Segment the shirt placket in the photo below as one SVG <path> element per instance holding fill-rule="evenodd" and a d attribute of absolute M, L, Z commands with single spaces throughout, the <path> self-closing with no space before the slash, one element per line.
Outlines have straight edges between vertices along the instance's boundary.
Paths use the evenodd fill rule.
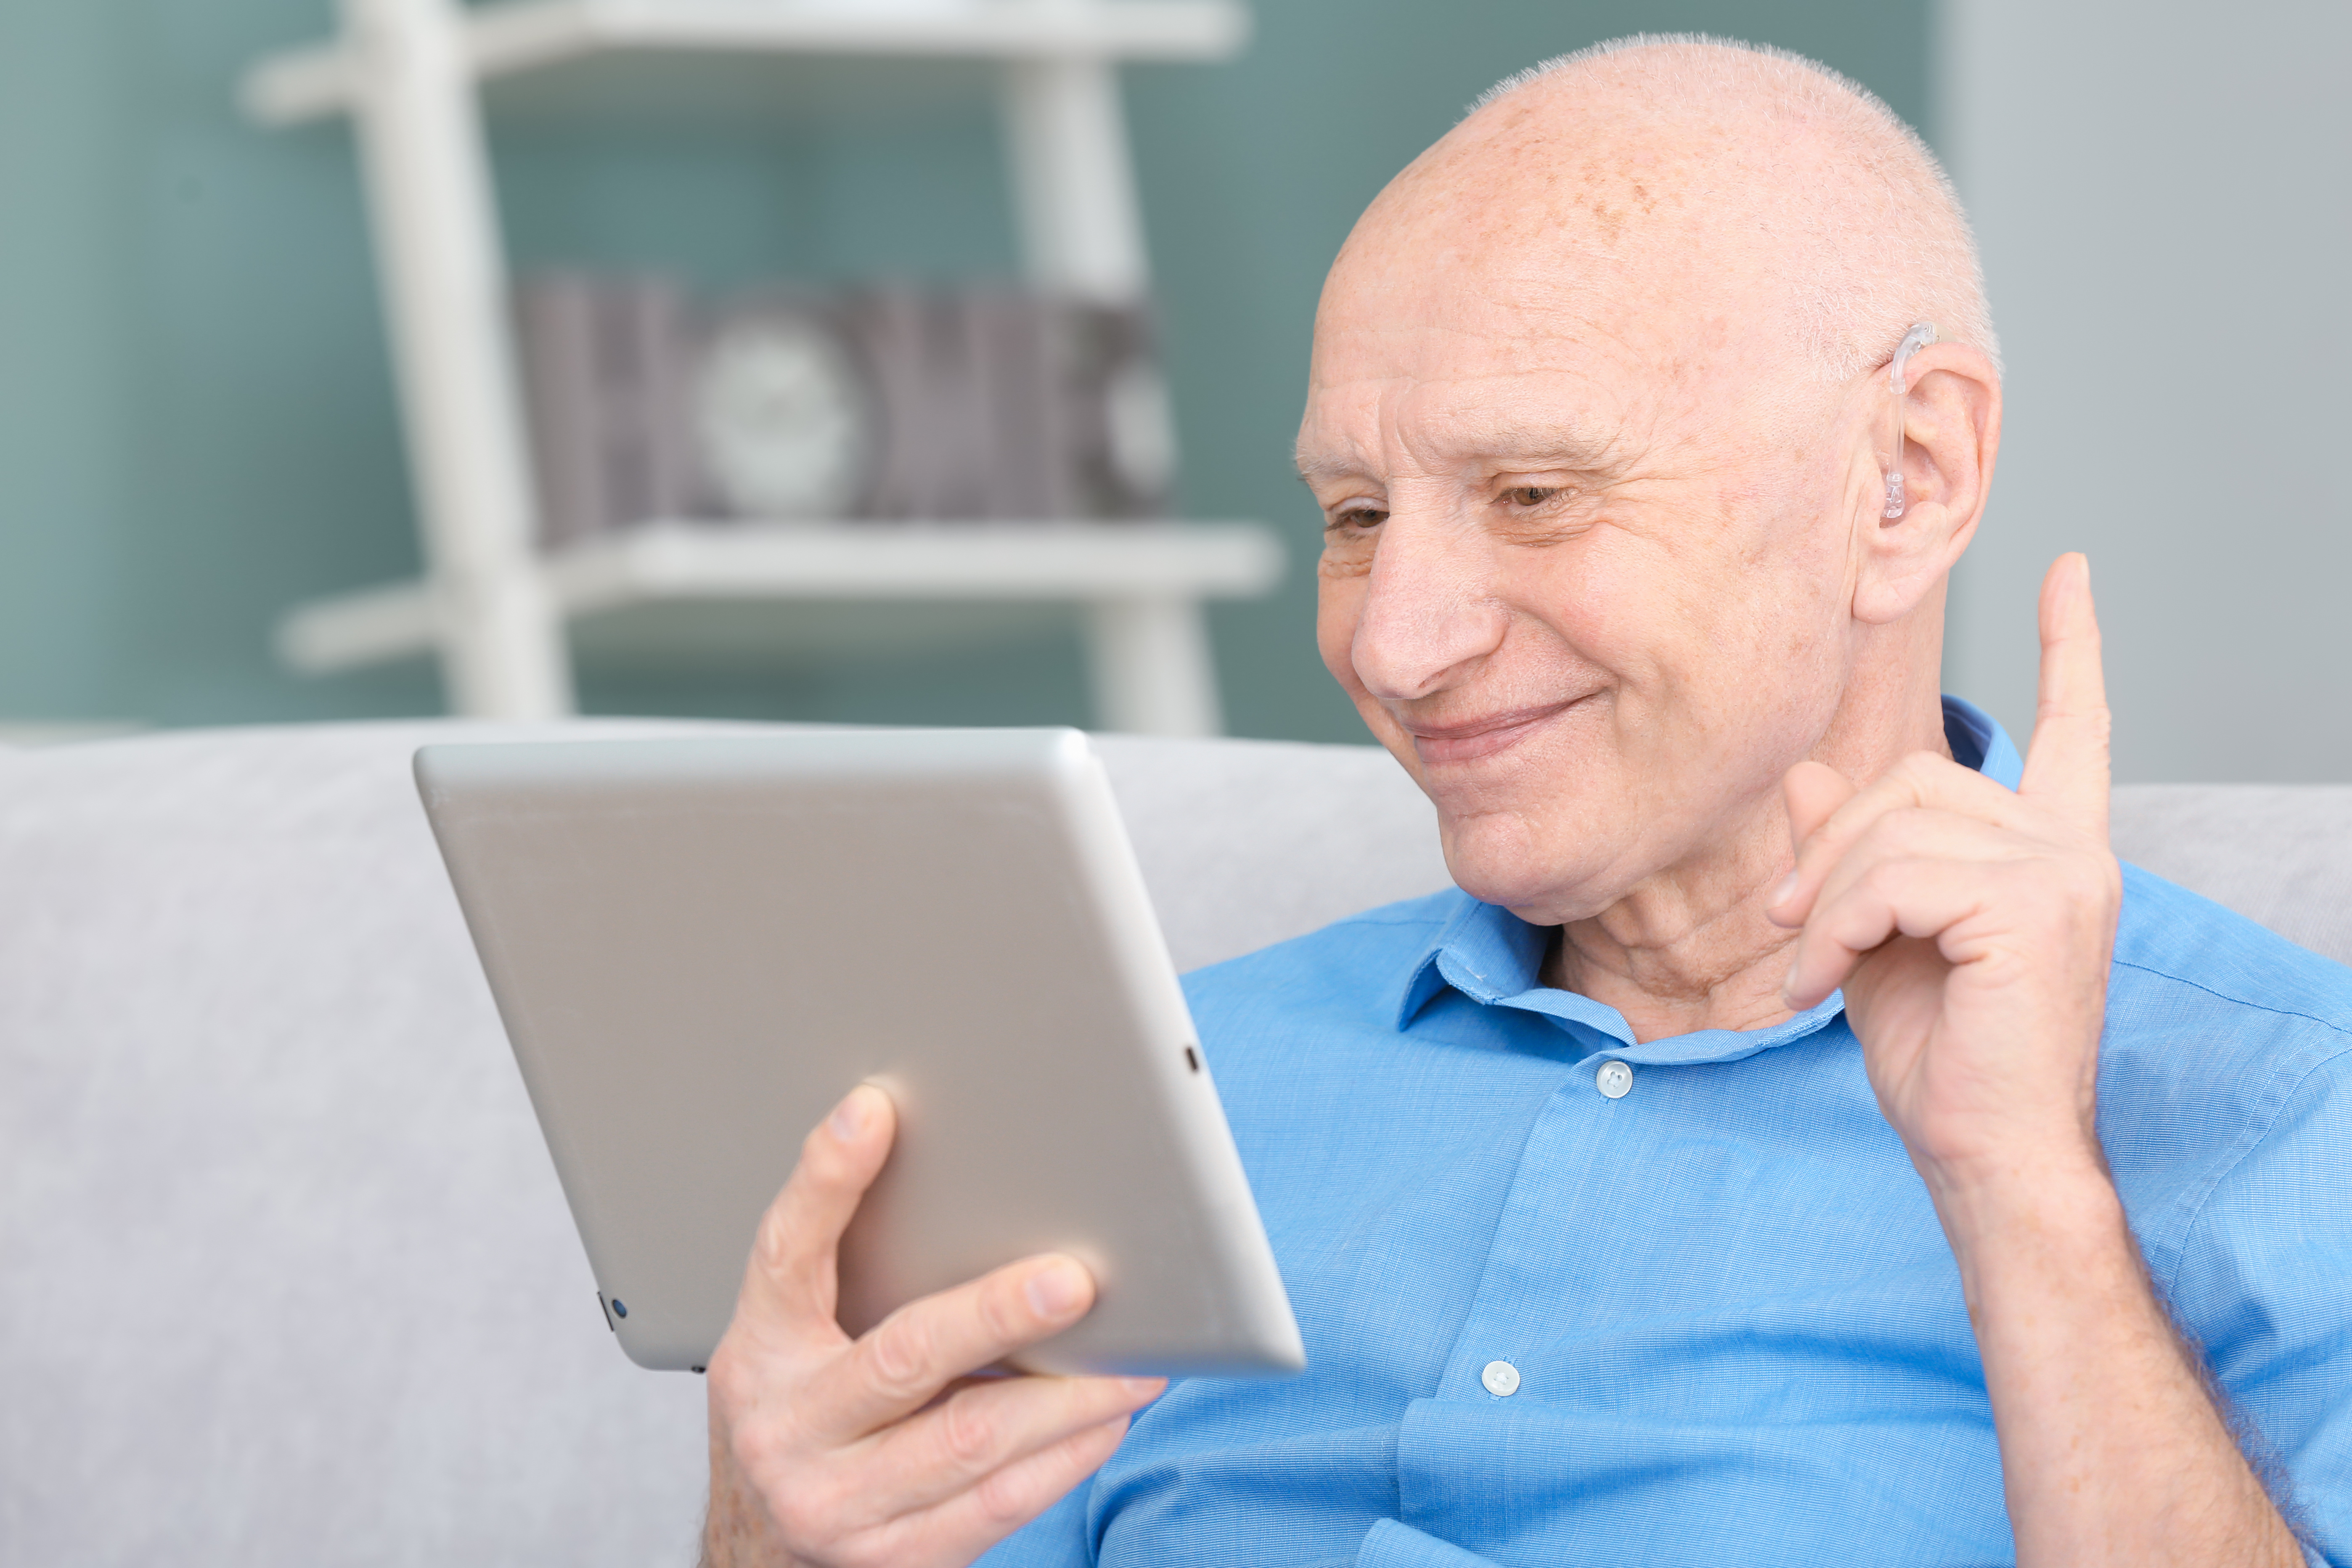
<path fill-rule="evenodd" d="M 1398 1461 L 1401 1521 L 1440 1539 L 1460 1539 L 1454 1514 L 1483 1492 L 1474 1453 L 1449 1437 L 1451 1426 L 1478 1408 L 1556 1397 L 1566 1388 L 1573 1369 L 1557 1364 L 1561 1313 L 1570 1311 L 1562 1278 L 1563 1249 L 1576 1245 L 1565 1218 L 1576 1207 L 1565 1195 L 1571 1187 L 1589 1187 L 1596 1163 L 1628 1165 L 1640 1160 L 1632 1095 L 1610 1092 L 1612 1066 L 1631 1079 L 1633 1071 L 1607 1052 L 1596 1052 L 1573 1067 L 1530 1126 L 1488 1247 L 1472 1305 L 1453 1344 L 1438 1386 L 1430 1399 L 1417 1402 L 1400 1432 Z"/>
<path fill-rule="evenodd" d="M 1570 994 L 1539 990 L 1478 998 L 1489 1005 L 1538 1014 L 1574 1042 L 1576 1059 L 1529 1128 L 1482 1265 L 1478 1285 L 1435 1392 L 1414 1405 L 1399 1432 L 1398 1469 L 1401 1521 L 1444 1541 L 1475 1536 L 1491 1510 L 1486 1442 L 1519 1430 L 1523 1410 L 1575 1398 L 1576 1318 L 1591 1310 L 1571 1282 L 1573 1256 L 1592 1224 L 1630 1223 L 1642 1212 L 1641 1187 L 1661 1132 L 1639 1087 L 1643 1074 L 1734 1060 L 1818 1033 L 1843 1011 L 1839 996 L 1803 1016 L 1751 1036 L 1719 1030 L 1639 1046 L 1612 1012 Z"/>

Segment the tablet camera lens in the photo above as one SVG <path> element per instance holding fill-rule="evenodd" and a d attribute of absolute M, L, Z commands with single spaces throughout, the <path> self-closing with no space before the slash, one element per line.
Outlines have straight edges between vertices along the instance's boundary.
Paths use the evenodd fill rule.
<path fill-rule="evenodd" d="M 628 1314 L 628 1310 L 624 1302 L 615 1297 L 612 1303 L 614 1311 L 616 1316 L 625 1319 Z"/>

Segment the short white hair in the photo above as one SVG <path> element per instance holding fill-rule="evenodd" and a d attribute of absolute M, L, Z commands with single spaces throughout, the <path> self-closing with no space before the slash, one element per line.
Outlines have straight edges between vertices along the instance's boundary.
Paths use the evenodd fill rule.
<path fill-rule="evenodd" d="M 1924 140 L 1874 92 L 1827 66 L 1787 49 L 1701 34 L 1640 34 L 1609 40 L 1540 62 L 1498 82 L 1469 107 L 1465 119 L 1534 85 L 1569 75 L 1596 74 L 1622 85 L 1831 131 L 1855 176 L 1844 188 L 1783 193 L 1805 210 L 1807 225 L 1822 241 L 1792 302 L 1813 363 L 1825 379 L 1841 383 L 1889 360 L 1913 323 L 1933 322 L 1941 340 L 1973 344 L 2000 366 L 2000 358 L 1973 231 L 1946 170 Z"/>

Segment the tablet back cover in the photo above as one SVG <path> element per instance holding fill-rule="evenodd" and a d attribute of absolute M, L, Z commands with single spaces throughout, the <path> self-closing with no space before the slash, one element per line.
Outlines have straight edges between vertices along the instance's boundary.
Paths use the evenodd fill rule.
<path fill-rule="evenodd" d="M 1305 1363 L 1296 1326 L 1104 775 L 1076 731 L 840 731 L 770 737 L 435 746 L 417 754 L 418 783 L 614 1325 L 628 1355 L 647 1367 L 701 1367 L 729 1324 L 752 1236 L 811 1128 L 856 1082 L 880 1083 L 898 1107 L 898 1143 L 843 1244 L 841 1320 L 856 1334 L 900 1304 L 1037 1251 L 1068 1251 L 1097 1272 L 1099 1302 L 1086 1321 L 1021 1358 L 1033 1370 L 1248 1373 L 1291 1372 Z"/>

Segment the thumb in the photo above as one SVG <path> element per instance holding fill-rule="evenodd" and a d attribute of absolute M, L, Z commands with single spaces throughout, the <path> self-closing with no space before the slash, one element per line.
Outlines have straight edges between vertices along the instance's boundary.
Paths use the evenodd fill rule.
<path fill-rule="evenodd" d="M 1856 786 L 1833 768 L 1809 760 L 1793 766 L 1783 778 L 1790 826 L 1792 853 L 1801 853 L 1804 845 L 1856 791 Z"/>

